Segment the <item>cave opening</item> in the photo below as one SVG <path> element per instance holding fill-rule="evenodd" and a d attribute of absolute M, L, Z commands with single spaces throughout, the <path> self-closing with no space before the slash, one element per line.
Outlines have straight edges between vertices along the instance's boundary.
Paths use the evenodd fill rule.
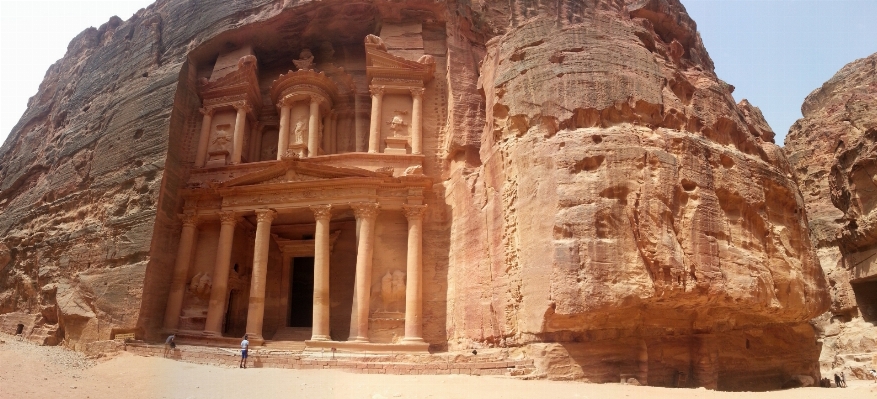
<path fill-rule="evenodd" d="M 877 324 L 877 278 L 863 281 L 851 281 L 851 285 L 853 289 L 859 311 L 864 320 L 873 324 Z"/>

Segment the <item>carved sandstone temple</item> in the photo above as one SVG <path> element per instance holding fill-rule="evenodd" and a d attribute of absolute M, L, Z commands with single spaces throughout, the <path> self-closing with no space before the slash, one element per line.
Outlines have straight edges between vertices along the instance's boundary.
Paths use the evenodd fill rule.
<path fill-rule="evenodd" d="M 294 62 L 296 70 L 273 77 L 266 99 L 260 91 L 260 72 L 251 47 L 242 47 L 219 55 L 209 79 L 202 79 L 199 86 L 203 117 L 194 166 L 182 195 L 184 201 L 180 239 L 164 321 L 164 330 L 192 338 L 248 335 L 257 343 L 273 337 L 309 335 L 308 346 L 426 351 L 428 345 L 423 338 L 422 240 L 425 190 L 430 190 L 431 180 L 423 175 L 422 134 L 423 94 L 435 71 L 435 61 L 427 54 L 414 61 L 390 54 L 380 38 L 369 34 L 365 41 L 366 82 L 371 98 L 371 113 L 365 112 L 352 75 L 327 61 L 316 67 L 313 53 L 305 48 Z M 400 229 L 390 240 L 376 240 L 376 225 L 389 224 Z M 323 55 L 331 57 L 331 44 L 326 44 Z M 360 120 L 370 118 L 367 132 Z"/>

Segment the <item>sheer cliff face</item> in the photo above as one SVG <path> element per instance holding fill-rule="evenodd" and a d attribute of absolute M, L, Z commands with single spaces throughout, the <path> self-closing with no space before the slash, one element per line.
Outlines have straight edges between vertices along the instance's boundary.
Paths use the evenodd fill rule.
<path fill-rule="evenodd" d="M 734 105 L 730 86 L 717 78 L 692 21 L 677 1 L 596 1 L 543 4 L 516 2 L 508 9 L 489 8 L 485 15 L 507 15 L 509 27 L 486 43 L 486 55 L 480 65 L 479 89 L 485 98 L 485 127 L 472 147 L 451 148 L 447 197 L 454 217 L 450 254 L 453 294 L 449 307 L 452 339 L 495 340 L 529 340 L 591 330 L 723 331 L 768 323 L 796 323 L 808 320 L 828 307 L 824 278 L 808 238 L 804 205 L 789 167 L 759 111 L 746 102 Z"/>
<path fill-rule="evenodd" d="M 111 331 L 133 329 L 155 334 L 163 312 L 179 234 L 180 188 L 192 163 L 200 119 L 195 80 L 228 42 L 255 42 L 260 64 L 278 65 L 294 58 L 264 49 L 290 47 L 291 41 L 336 39 L 352 43 L 390 23 L 423 23 L 423 51 L 435 57 L 439 72 L 432 89 L 438 98 L 427 121 L 424 172 L 435 179 L 431 218 L 425 226 L 424 325 L 427 341 L 454 349 L 487 346 L 517 346 L 540 342 L 601 342 L 592 346 L 549 347 L 533 356 L 569 358 L 568 372 L 558 372 L 556 361 L 543 364 L 549 375 L 616 382 L 618 372 L 653 370 L 646 379 L 656 385 L 673 385 L 676 370 L 690 370 L 692 385 L 723 387 L 717 376 L 782 369 L 783 375 L 808 374 L 813 332 L 801 324 L 828 308 L 824 279 L 808 237 L 804 204 L 789 166 L 759 110 L 745 101 L 735 105 L 731 86 L 718 79 L 693 23 L 678 0 L 599 0 L 517 1 L 505 2 L 368 1 L 202 2 L 159 2 L 127 21 L 113 20 L 74 39 L 66 56 L 54 66 L 0 153 L 0 240 L 10 251 L 0 251 L 0 313 L 34 315 L 49 335 L 77 343 L 109 338 Z M 585 368 L 587 359 L 623 359 L 599 367 Z M 759 355 L 747 355 L 751 340 Z"/>
<path fill-rule="evenodd" d="M 876 54 L 848 64 L 824 84 L 809 95 L 802 106 L 803 117 L 793 125 L 787 137 L 785 150 L 793 167 L 806 200 L 812 239 L 829 282 L 831 298 L 831 309 L 815 323 L 824 340 L 821 363 L 824 372 L 843 372 L 865 379 L 868 364 L 841 355 L 853 353 L 877 352 L 877 331 L 872 323 L 877 319 L 877 302 L 874 279 L 877 274 L 873 253 L 877 247 L 877 196 L 874 179 L 877 155 L 877 58 Z"/>

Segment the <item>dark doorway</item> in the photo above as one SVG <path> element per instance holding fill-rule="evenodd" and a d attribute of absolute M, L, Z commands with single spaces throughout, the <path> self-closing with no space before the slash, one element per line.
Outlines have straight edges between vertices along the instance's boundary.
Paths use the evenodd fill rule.
<path fill-rule="evenodd" d="M 15 335 L 20 335 L 23 333 L 24 325 L 22 324 L 18 324 L 17 327 Z"/>
<path fill-rule="evenodd" d="M 293 271 L 291 275 L 289 299 L 289 327 L 312 327 L 313 307 L 314 269 L 314 257 L 296 257 L 293 261 Z"/>
<path fill-rule="evenodd" d="M 864 320 L 873 324 L 877 324 L 877 280 L 870 280 L 868 281 L 851 281 L 851 285 L 854 291 L 858 308 Z"/>
<path fill-rule="evenodd" d="M 232 323 L 231 321 L 233 316 L 233 308 L 234 300 L 236 296 L 236 290 L 230 290 L 227 301 L 226 312 L 224 319 L 222 332 L 226 335 L 229 331 Z"/>

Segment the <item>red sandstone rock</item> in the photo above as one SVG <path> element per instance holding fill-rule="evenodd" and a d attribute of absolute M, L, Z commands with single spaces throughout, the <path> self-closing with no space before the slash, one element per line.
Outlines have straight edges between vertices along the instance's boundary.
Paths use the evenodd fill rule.
<path fill-rule="evenodd" d="M 717 78 L 694 24 L 678 0 L 569 0 L 560 2 L 368 2 L 320 1 L 247 5 L 159 2 L 124 22 L 117 18 L 72 40 L 67 56 L 51 68 L 43 85 L 0 153 L 0 241 L 9 246 L 11 261 L 0 277 L 0 313 L 39 315 L 31 324 L 56 327 L 56 337 L 75 347 L 125 330 L 153 340 L 159 337 L 180 235 L 179 218 L 187 186 L 214 190 L 241 177 L 217 172 L 196 183 L 191 180 L 201 122 L 198 80 L 234 72 L 217 61 L 218 55 L 253 44 L 264 106 L 256 116 L 262 123 L 278 118 L 267 91 L 274 77 L 286 73 L 302 49 L 330 39 L 338 49 L 334 55 L 360 94 L 368 92 L 362 44 L 367 34 L 380 34 L 389 53 L 414 61 L 427 54 L 435 60 L 435 73 L 424 94 L 422 175 L 433 179 L 432 192 L 424 196 L 423 338 L 437 349 L 508 347 L 535 360 L 540 372 L 549 377 L 618 382 L 621 375 L 651 385 L 747 389 L 779 388 L 784 375 L 816 375 L 813 329 L 805 322 L 828 308 L 824 277 L 808 237 L 803 201 L 785 157 L 773 141 L 773 133 L 755 106 L 732 100 L 731 86 Z M 347 337 L 352 292 L 333 293 L 332 338 Z M 253 247 L 242 238 L 234 260 L 244 266 L 228 286 L 247 289 Z M 378 236 L 393 241 L 404 218 L 378 220 Z M 183 313 L 196 326 L 204 300 L 188 293 Z M 344 263 L 355 258 L 356 243 L 349 233 L 335 247 Z M 369 138 L 349 134 L 338 149 L 361 152 Z M 237 332 L 247 307 L 231 304 L 229 332 Z M 337 72 L 328 51 L 316 52 L 316 69 Z M 265 329 L 278 329 L 283 317 L 266 304 Z M 348 270 L 333 277 L 332 287 L 353 286 Z M 201 251 L 187 280 L 194 275 L 211 251 Z M 273 301 L 282 295 L 269 286 L 266 296 Z M 356 121 L 341 129 L 359 131 Z M 375 264 L 397 262 L 388 255 Z"/>
<path fill-rule="evenodd" d="M 877 359 L 877 328 L 872 324 L 877 318 L 877 283 L 872 282 L 877 273 L 873 257 L 877 244 L 877 229 L 874 223 L 875 194 L 873 178 L 877 148 L 874 143 L 877 136 L 877 60 L 876 54 L 848 64 L 807 97 L 802 107 L 803 117 L 792 126 L 786 140 L 785 148 L 805 197 L 812 239 L 828 279 L 831 298 L 831 309 L 815 321 L 823 341 L 820 363 L 824 376 L 843 371 L 856 378 L 866 378 L 865 370 L 873 367 L 873 359 Z"/>

